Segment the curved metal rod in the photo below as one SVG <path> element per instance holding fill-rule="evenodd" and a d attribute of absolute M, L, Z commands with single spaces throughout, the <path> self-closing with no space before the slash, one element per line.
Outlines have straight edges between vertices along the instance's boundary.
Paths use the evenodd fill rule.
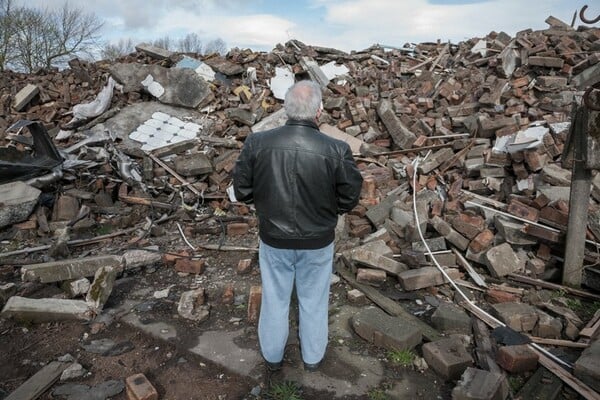
<path fill-rule="evenodd" d="M 586 107 L 591 110 L 596 111 L 600 111 L 600 104 L 594 104 L 590 98 L 589 97 L 592 92 L 595 88 L 591 85 L 584 93 L 583 97 L 583 101 Z"/>
<path fill-rule="evenodd" d="M 585 10 L 588 8 L 588 5 L 584 5 L 581 9 L 579 15 L 580 18 L 584 23 L 589 24 L 593 24 L 600 21 L 600 15 L 594 19 L 590 20 L 586 19 L 584 15 Z"/>

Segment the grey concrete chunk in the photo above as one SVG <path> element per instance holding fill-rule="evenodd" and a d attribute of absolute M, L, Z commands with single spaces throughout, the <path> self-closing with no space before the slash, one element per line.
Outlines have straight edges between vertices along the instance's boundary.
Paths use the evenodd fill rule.
<path fill-rule="evenodd" d="M 571 171 L 567 169 L 562 168 L 557 164 L 548 164 L 542 168 L 542 171 L 541 175 L 543 180 L 551 185 L 556 186 L 570 186 L 571 180 Z"/>
<path fill-rule="evenodd" d="M 512 219 L 502 217 L 498 215 L 494 217 L 494 222 L 495 226 L 502 237 L 509 243 L 515 245 L 520 245 L 520 246 L 537 244 L 537 241 L 521 231 L 524 225 L 523 223 L 516 222 Z"/>
<path fill-rule="evenodd" d="M 125 269 L 131 269 L 146 266 L 150 266 L 154 264 L 158 263 L 162 261 L 162 257 L 160 252 L 156 251 L 147 250 L 141 249 L 133 249 L 135 250 L 130 250 L 124 253 L 122 257 Z"/>
<path fill-rule="evenodd" d="M 434 327 L 439 330 L 445 332 L 453 332 L 469 334 L 471 331 L 471 318 L 463 309 L 451 303 L 446 302 L 442 302 L 438 307 L 431 317 Z"/>
<path fill-rule="evenodd" d="M 352 253 L 352 260 L 358 263 L 374 268 L 379 269 L 396 276 L 400 273 L 409 269 L 406 265 L 393 259 L 363 248 L 361 249 L 356 249 Z"/>
<path fill-rule="evenodd" d="M 375 227 L 379 227 L 386 219 L 390 217 L 390 212 L 392 208 L 395 201 L 400 199 L 400 195 L 396 194 L 391 195 L 387 196 L 377 205 L 373 207 L 369 208 L 365 216 L 372 222 Z"/>
<path fill-rule="evenodd" d="M 209 318 L 210 308 L 208 304 L 205 304 L 205 292 L 204 288 L 187 291 L 182 293 L 177 309 L 179 315 L 184 318 L 199 322 L 205 321 Z"/>
<path fill-rule="evenodd" d="M 251 111 L 239 108 L 226 108 L 225 113 L 226 117 L 232 120 L 243 124 L 249 126 L 253 126 L 256 121 L 256 115 L 253 113 Z"/>
<path fill-rule="evenodd" d="M 350 259 L 354 259 L 354 253 L 365 251 L 372 252 L 382 256 L 389 257 L 393 257 L 393 252 L 391 248 L 382 240 L 376 240 L 353 248 L 344 253 Z"/>
<path fill-rule="evenodd" d="M 440 271 L 435 267 L 420 267 L 422 268 L 408 270 L 403 272 L 398 275 L 398 279 L 404 290 L 416 290 L 428 287 L 440 285 L 448 282 Z M 454 268 L 446 268 L 445 271 L 451 279 L 455 279 L 460 277 L 460 272 Z"/>
<path fill-rule="evenodd" d="M 538 320 L 538 316 L 536 308 L 528 304 L 509 302 L 504 303 L 492 304 L 492 311 L 495 316 L 511 328 L 519 332 L 531 332 L 535 326 Z"/>
<path fill-rule="evenodd" d="M 71 298 L 72 298 L 84 295 L 88 292 L 91 285 L 90 281 L 86 278 L 80 278 L 75 280 L 69 281 L 64 281 L 61 287 L 67 294 Z"/>
<path fill-rule="evenodd" d="M 203 61 L 213 69 L 225 75 L 230 76 L 242 74 L 246 70 L 242 64 L 233 62 L 226 59 L 222 57 L 209 57 Z"/>
<path fill-rule="evenodd" d="M 540 310 L 537 310 L 538 315 L 538 319 L 537 323 L 532 332 L 534 336 L 538 337 L 547 338 L 560 339 L 563 326 L 562 322 L 559 318 L 555 318 L 544 312 Z"/>
<path fill-rule="evenodd" d="M 194 153 L 190 154 L 177 156 L 174 160 L 175 168 L 176 172 L 184 176 L 194 176 L 213 173 L 213 169 L 211 159 L 204 153 Z"/>
<path fill-rule="evenodd" d="M 136 51 L 142 52 L 148 55 L 153 58 L 160 60 L 166 59 L 170 57 L 173 53 L 171 51 L 158 47 L 152 45 L 147 43 L 141 43 L 135 46 Z"/>
<path fill-rule="evenodd" d="M 424 163 L 419 164 L 418 172 L 421 174 L 427 174 L 454 156 L 454 151 L 450 148 L 442 148 L 431 155 L 426 159 Z"/>
<path fill-rule="evenodd" d="M 432 252 L 447 250 L 446 241 L 444 237 L 436 237 L 434 238 L 424 239 L 427 245 Z M 412 243 L 412 250 L 422 252 L 428 252 L 423 241 L 416 241 Z"/>
<path fill-rule="evenodd" d="M 451 227 L 448 223 L 438 216 L 434 216 L 430 221 L 436 231 L 441 235 L 449 242 L 455 246 L 462 251 L 466 250 L 470 242 L 469 240 Z"/>
<path fill-rule="evenodd" d="M 158 87 L 163 89 L 155 92 L 157 99 L 162 103 L 191 108 L 195 108 L 209 103 L 215 97 L 207 83 L 193 70 L 185 68 L 176 68 L 170 69 L 157 65 L 126 64 L 118 63 L 112 66 L 110 70 L 113 77 L 124 86 L 124 91 L 126 92 L 146 90 L 142 82 L 147 82 L 147 88 Z"/>
<path fill-rule="evenodd" d="M 401 318 L 388 315 L 379 308 L 369 307 L 354 315 L 351 322 L 356 333 L 364 339 L 378 346 L 393 350 L 402 350 L 411 349 L 421 343 L 422 337 L 422 333 L 418 328 L 411 325 Z"/>
<path fill-rule="evenodd" d="M 387 129 L 392 139 L 397 146 L 402 149 L 407 149 L 412 147 L 412 145 L 416 139 L 416 135 L 407 128 L 396 115 L 391 102 L 387 99 L 381 101 L 378 107 L 377 112 Z"/>
<path fill-rule="evenodd" d="M 490 273 L 497 278 L 505 276 L 519 269 L 520 262 L 519 259 L 509 243 L 502 243 L 502 244 L 491 248 L 485 253 L 486 264 Z"/>
<path fill-rule="evenodd" d="M 422 346 L 423 355 L 428 365 L 446 380 L 457 380 L 467 368 L 473 364 L 473 359 L 460 339 L 456 338 L 449 338 L 427 343 Z"/>
<path fill-rule="evenodd" d="M 100 256 L 63 260 L 45 263 L 26 265 L 21 268 L 22 281 L 38 281 L 42 283 L 56 282 L 60 281 L 94 276 L 99 269 L 106 266 L 110 266 L 120 271 L 122 257 L 109 255 L 107 256 Z"/>
<path fill-rule="evenodd" d="M 598 392 L 600 392 L 600 340 L 596 340 L 587 348 L 583 352 L 579 359 L 575 362 L 574 369 L 574 375 L 582 381 Z"/>
<path fill-rule="evenodd" d="M 468 367 L 462 375 L 460 380 L 452 392 L 452 400 L 503 400 L 507 398 L 509 393 L 509 387 L 506 378 L 503 374 L 491 372 L 474 368 Z"/>
<path fill-rule="evenodd" d="M 86 301 L 93 309 L 98 311 L 102 309 L 105 303 L 108 299 L 112 291 L 116 277 L 120 269 L 110 266 L 104 266 L 96 271 L 94 280 L 86 296 Z"/>
<path fill-rule="evenodd" d="M 92 317 L 92 312 L 86 302 L 82 300 L 54 299 L 55 298 L 33 299 L 17 296 L 12 296 L 8 301 L 4 307 L 1 314 L 4 317 L 12 317 L 19 320 L 38 322 L 44 322 L 68 320 L 78 320 L 89 321 Z"/>
<path fill-rule="evenodd" d="M 21 222 L 27 219 L 35 207 L 39 198 L 41 191 L 20 181 L 0 185 L 0 214 L 0 229 L 6 226 Z"/>
<path fill-rule="evenodd" d="M 18 92 L 15 96 L 14 103 L 14 107 L 15 111 L 21 111 L 39 92 L 39 86 L 31 84 L 28 84 Z"/>
<path fill-rule="evenodd" d="M 576 87 L 580 90 L 586 89 L 587 87 L 591 86 L 600 81 L 600 63 L 598 63 L 586 69 L 577 75 L 572 79 L 572 85 Z"/>

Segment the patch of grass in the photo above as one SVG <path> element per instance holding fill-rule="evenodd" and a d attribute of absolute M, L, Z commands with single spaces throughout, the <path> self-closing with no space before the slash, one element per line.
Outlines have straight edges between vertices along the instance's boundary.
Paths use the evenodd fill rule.
<path fill-rule="evenodd" d="M 109 224 L 105 224 L 107 225 L 101 225 L 96 228 L 96 235 L 104 235 L 112 233 L 113 229 L 113 226 Z"/>
<path fill-rule="evenodd" d="M 412 365 L 413 361 L 415 357 L 415 353 L 409 349 L 407 350 L 392 350 L 388 351 L 387 356 L 388 360 L 395 364 L 397 364 L 405 367 Z"/>
<path fill-rule="evenodd" d="M 597 310 L 600 309 L 600 301 L 596 301 L 592 303 L 586 302 L 579 299 L 573 298 L 568 298 L 566 301 L 567 306 L 579 316 L 583 321 L 587 321 L 592 318 Z"/>
<path fill-rule="evenodd" d="M 285 381 L 280 383 L 273 383 L 269 389 L 266 394 L 266 398 L 270 400 L 302 400 L 301 395 L 300 389 L 296 383 L 291 381 Z"/>
<path fill-rule="evenodd" d="M 524 376 L 520 375 L 512 375 L 508 377 L 508 383 L 512 393 L 516 393 L 522 388 L 526 381 Z"/>
<path fill-rule="evenodd" d="M 389 398 L 383 389 L 379 388 L 375 388 L 371 390 L 370 390 L 368 394 L 369 399 L 372 400 L 388 400 Z"/>

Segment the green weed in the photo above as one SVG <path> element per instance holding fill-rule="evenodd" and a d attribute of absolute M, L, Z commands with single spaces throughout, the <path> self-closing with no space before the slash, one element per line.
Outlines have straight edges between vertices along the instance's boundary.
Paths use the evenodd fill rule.
<path fill-rule="evenodd" d="M 388 360 L 395 364 L 397 364 L 405 367 L 412 365 L 413 361 L 415 357 L 415 353 L 410 349 L 406 350 L 395 350 L 397 349 L 388 351 L 387 356 Z"/>
<path fill-rule="evenodd" d="M 296 383 L 291 381 L 285 381 L 280 383 L 273 383 L 269 389 L 266 394 L 266 398 L 270 400 L 302 400 L 301 395 L 300 389 Z"/>

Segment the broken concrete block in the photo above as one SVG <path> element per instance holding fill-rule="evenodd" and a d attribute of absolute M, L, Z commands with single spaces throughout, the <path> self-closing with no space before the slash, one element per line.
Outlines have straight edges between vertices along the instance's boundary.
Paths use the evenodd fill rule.
<path fill-rule="evenodd" d="M 236 121 L 248 126 L 253 126 L 256 121 L 256 115 L 251 111 L 239 108 L 227 108 L 225 111 L 226 117 L 234 121 Z"/>
<path fill-rule="evenodd" d="M 513 373 L 518 373 L 536 369 L 537 367 L 539 357 L 537 353 L 530 349 L 528 345 L 513 345 L 511 346 L 504 346 L 499 348 L 496 356 L 496 360 L 501 367 L 506 370 Z"/>
<path fill-rule="evenodd" d="M 110 71 L 115 80 L 124 85 L 124 92 L 139 91 L 145 90 L 142 82 L 150 75 L 154 82 L 158 84 L 164 89 L 164 93 L 157 98 L 161 103 L 184 107 L 192 108 L 201 107 L 213 100 L 214 96 L 207 83 L 195 71 L 185 68 L 167 68 L 157 65 L 145 65 L 133 63 L 128 64 L 118 63 L 111 67 Z"/>
<path fill-rule="evenodd" d="M 387 129 L 389 134 L 396 145 L 401 149 L 407 149 L 412 147 L 412 145 L 416 139 L 416 135 L 407 128 L 396 115 L 391 102 L 385 98 L 380 103 L 377 109 L 377 112 Z"/>
<path fill-rule="evenodd" d="M 563 325 L 560 319 L 553 317 L 546 313 L 540 310 L 537 310 L 538 315 L 538 319 L 537 323 L 532 332 L 533 335 L 538 337 L 547 338 L 560 339 Z"/>
<path fill-rule="evenodd" d="M 385 282 L 387 276 L 386 271 L 378 269 L 364 268 L 358 268 L 356 276 L 357 282 L 374 286 L 379 286 Z"/>
<path fill-rule="evenodd" d="M 42 322 L 46 322 L 68 320 L 76 320 L 89 321 L 93 316 L 93 312 L 85 301 L 81 300 L 55 299 L 53 298 L 33 299 L 17 296 L 12 296 L 7 302 L 2 311 L 1 315 L 4 317 L 11 317 L 21 321 Z"/>
<path fill-rule="evenodd" d="M 52 219 L 54 221 L 71 221 L 77 216 L 79 208 L 79 200 L 74 197 L 66 195 L 60 195 L 54 206 L 53 210 Z"/>
<path fill-rule="evenodd" d="M 311 79 L 319 84 L 323 88 L 327 87 L 329 80 L 321 69 L 316 61 L 310 57 L 302 56 L 299 61 L 300 64 L 304 69 L 310 75 Z"/>
<path fill-rule="evenodd" d="M 596 340 L 587 348 L 583 351 L 579 359 L 574 363 L 574 375 L 593 389 L 598 392 L 600 392 L 600 340 Z"/>
<path fill-rule="evenodd" d="M 433 252 L 447 250 L 446 242 L 444 237 L 437 237 L 433 238 L 425 239 L 430 251 Z M 422 241 L 417 241 L 412 243 L 412 250 L 414 251 L 426 253 L 427 249 Z"/>
<path fill-rule="evenodd" d="M 507 242 L 513 245 L 523 246 L 536 244 L 537 240 L 534 239 L 522 232 L 522 229 L 524 225 L 523 223 L 515 222 L 515 220 L 507 218 L 498 215 L 494 217 L 494 224 L 499 233 L 505 240 Z"/>
<path fill-rule="evenodd" d="M 572 85 L 576 87 L 580 90 L 583 90 L 590 86 L 594 85 L 600 81 L 600 63 L 596 63 L 595 65 L 589 67 L 581 72 L 572 79 Z"/>
<path fill-rule="evenodd" d="M 427 343 L 422 346 L 423 356 L 429 366 L 446 380 L 457 380 L 467 368 L 473 364 L 473 359 L 461 340 L 457 338 L 449 338 Z"/>
<path fill-rule="evenodd" d="M 548 164 L 542 168 L 541 176 L 543 180 L 553 186 L 570 186 L 571 182 L 571 171 L 567 169 L 561 168 L 560 165 L 552 163 L 553 164 Z M 552 199 L 549 195 L 548 197 Z"/>
<path fill-rule="evenodd" d="M 95 277 L 86 296 L 86 303 L 95 310 L 101 310 L 108 299 L 112 291 L 116 277 L 119 272 L 120 266 L 119 269 L 111 266 L 104 266 L 97 270 L 95 274 Z"/>
<path fill-rule="evenodd" d="M 185 155 L 177 156 L 174 160 L 175 169 L 177 173 L 187 177 L 213 173 L 213 167 L 210 158 L 204 153 L 194 153 Z"/>
<path fill-rule="evenodd" d="M 488 269 L 493 276 L 497 278 L 505 276 L 519 269 L 520 263 L 516 253 L 513 250 L 510 244 L 506 243 L 502 243 L 502 244 L 491 248 L 487 251 L 485 256 Z"/>
<path fill-rule="evenodd" d="M 471 318 L 463 309 L 449 302 L 442 302 L 433 314 L 431 318 L 433 324 L 435 328 L 441 331 L 450 333 L 451 332 L 470 334 L 471 332 Z"/>
<path fill-rule="evenodd" d="M 538 315 L 535 308 L 529 304 L 511 302 L 492 304 L 492 310 L 495 316 L 511 328 L 519 332 L 531 332 L 537 323 Z"/>
<path fill-rule="evenodd" d="M 148 55 L 153 58 L 160 60 L 166 59 L 170 57 L 173 53 L 168 50 L 145 43 L 141 43 L 135 46 L 136 51 L 142 52 Z"/>
<path fill-rule="evenodd" d="M 466 250 L 470 242 L 469 240 L 451 227 L 448 223 L 438 216 L 434 216 L 430 221 L 435 230 L 441 235 L 449 242 L 455 246 L 462 251 Z"/>
<path fill-rule="evenodd" d="M 419 164 L 418 171 L 421 174 L 425 175 L 429 173 L 440 165 L 454 156 L 454 151 L 449 148 L 442 148 L 434 153 L 428 157 L 424 163 Z"/>
<path fill-rule="evenodd" d="M 360 246 L 355 247 L 350 250 L 346 251 L 345 254 L 348 259 L 354 259 L 354 253 L 362 252 L 364 251 L 373 253 L 378 254 L 385 257 L 392 257 L 393 253 L 392 249 L 382 240 L 371 241 Z"/>
<path fill-rule="evenodd" d="M 125 381 L 126 389 L 128 400 L 158 400 L 159 398 L 157 391 L 143 373 L 139 373 L 134 375 L 127 377 Z"/>
<path fill-rule="evenodd" d="M 406 323 L 406 320 L 388 315 L 379 308 L 370 307 L 360 311 L 352 317 L 351 322 L 353 328 L 358 335 L 369 342 L 377 346 L 383 347 L 392 350 L 405 350 L 412 349 L 422 342 L 422 333 L 418 328 Z"/>
<path fill-rule="evenodd" d="M 75 362 L 65 369 L 62 373 L 60 377 L 60 381 L 62 381 L 74 379 L 79 378 L 83 376 L 87 373 L 87 370 L 80 364 L 76 362 Z"/>
<path fill-rule="evenodd" d="M 20 181 L 0 185 L 0 204 L 3 204 L 0 208 L 0 229 L 13 224 L 21 222 L 27 219 L 37 204 L 41 191 Z"/>
<path fill-rule="evenodd" d="M 404 271 L 398 275 L 398 279 L 404 290 L 410 291 L 443 284 L 448 282 L 440 271 L 435 267 L 421 267 L 421 268 Z M 445 271 L 451 279 L 457 279 L 461 276 L 459 270 L 455 268 L 444 268 Z"/>
<path fill-rule="evenodd" d="M 396 276 L 400 273 L 409 269 L 406 265 L 393 259 L 365 249 L 363 248 L 359 248 L 352 251 L 352 260 L 360 264 L 363 264 L 369 267 L 382 270 L 392 275 Z"/>
<path fill-rule="evenodd" d="M 239 63 L 233 62 L 223 57 L 218 56 L 216 57 L 209 57 L 204 60 L 205 63 L 209 65 L 212 69 L 225 75 L 230 76 L 239 75 L 245 72 L 244 66 Z"/>
<path fill-rule="evenodd" d="M 505 400 L 509 394 L 509 388 L 505 375 L 494 372 L 489 372 L 484 370 L 468 367 L 464 372 L 456 386 L 452 391 L 452 400 Z"/>
<path fill-rule="evenodd" d="M 88 257 L 76 259 L 63 260 L 45 263 L 26 265 L 21 268 L 22 280 L 33 282 L 38 281 L 42 283 L 56 282 L 66 280 L 76 279 L 95 275 L 96 271 L 103 267 L 108 266 L 112 267 L 119 271 L 122 269 L 120 256 L 102 256 Z"/>
<path fill-rule="evenodd" d="M 387 196 L 377 205 L 372 207 L 367 211 L 366 216 L 371 222 L 375 227 L 379 227 L 384 221 L 390 217 L 390 213 L 393 207 L 394 202 L 400 198 L 400 194 L 393 194 Z"/>
<path fill-rule="evenodd" d="M 85 295 L 89 290 L 91 285 L 90 281 L 86 278 L 75 279 L 77 280 L 68 281 L 64 281 L 61 287 L 67 294 L 68 298 L 72 298 Z"/>
<path fill-rule="evenodd" d="M 160 252 L 156 251 L 147 250 L 141 249 L 136 249 L 134 250 L 129 250 L 124 253 L 122 257 L 123 262 L 125 270 L 132 269 L 147 266 L 153 265 L 162 261 L 162 256 Z"/>
<path fill-rule="evenodd" d="M 323 124 L 319 126 L 320 131 L 328 136 L 332 137 L 339 140 L 343 141 L 349 145 L 352 153 L 357 154 L 361 153 L 361 148 L 364 144 L 363 141 L 341 130 L 334 126 L 327 124 Z"/>
<path fill-rule="evenodd" d="M 184 318 L 199 322 L 203 322 L 209 318 L 210 310 L 210 306 L 205 303 L 205 292 L 204 288 L 199 288 L 199 289 L 187 291 L 182 293 L 178 305 L 178 314 Z"/>
<path fill-rule="evenodd" d="M 39 92 L 39 86 L 31 84 L 28 84 L 23 88 L 15 95 L 14 102 L 14 106 L 15 111 L 21 111 Z"/>

